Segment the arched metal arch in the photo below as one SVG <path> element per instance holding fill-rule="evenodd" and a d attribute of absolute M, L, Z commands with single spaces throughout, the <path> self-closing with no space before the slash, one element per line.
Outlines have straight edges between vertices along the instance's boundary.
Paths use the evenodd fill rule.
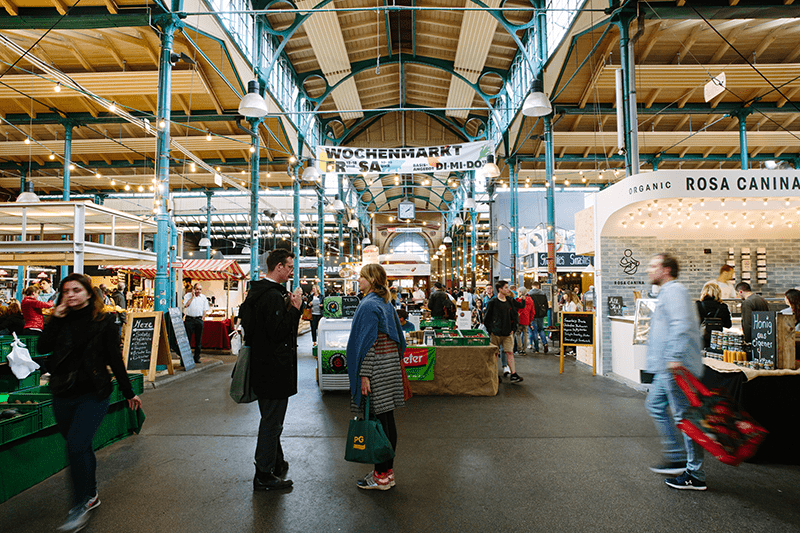
<path fill-rule="evenodd" d="M 392 201 L 406 197 L 409 197 L 422 200 L 430 204 L 430 198 L 422 197 L 417 195 L 405 196 L 388 196 L 386 201 L 379 205 L 375 201 L 375 195 L 368 201 L 364 201 L 361 197 L 364 192 L 370 192 L 366 188 L 358 193 L 359 200 L 366 208 L 370 205 L 375 205 L 375 210 L 378 211 L 383 207 L 387 205 Z M 457 189 L 452 191 L 453 199 L 449 201 L 444 198 L 443 194 L 439 194 L 434 190 L 430 188 L 430 192 L 437 196 L 441 202 L 447 206 L 448 212 L 452 204 L 457 198 L 458 187 Z M 445 181 L 435 176 L 428 174 L 423 174 L 430 179 L 436 181 L 445 188 L 450 188 Z M 461 173 L 456 173 L 463 182 L 463 172 Z M 354 190 L 359 191 L 352 182 L 351 180 Z M 439 209 L 443 213 L 446 211 Z"/>
<path fill-rule="evenodd" d="M 479 115 L 470 114 L 467 118 L 464 126 L 462 126 L 445 115 L 444 111 L 427 109 L 423 107 L 412 106 L 402 110 L 404 111 L 417 112 L 431 116 L 441 123 L 446 129 L 470 142 L 479 140 L 486 137 L 486 132 L 487 118 Z M 349 127 L 345 127 L 344 133 L 338 137 L 332 137 L 325 132 L 332 122 L 342 122 L 341 119 L 334 117 L 320 122 L 323 128 L 323 134 L 337 146 L 341 145 L 344 142 L 355 132 L 359 132 L 365 130 L 377 119 L 387 114 L 400 111 L 400 109 L 395 110 L 369 111 L 364 112 L 364 117 Z M 466 123 L 472 120 L 480 120 L 484 127 L 483 128 L 480 135 L 474 136 L 469 135 L 466 131 Z"/>
<path fill-rule="evenodd" d="M 478 94 L 484 102 L 490 115 L 494 112 L 494 108 L 489 99 L 499 97 L 506 91 L 506 73 L 497 69 L 487 68 L 482 72 L 481 77 L 486 74 L 491 73 L 497 74 L 503 81 L 502 88 L 496 95 L 490 95 L 482 91 L 478 83 L 473 83 L 463 76 L 455 71 L 454 63 L 424 57 L 405 54 L 396 54 L 390 57 L 380 59 L 383 64 L 399 63 L 404 64 L 418 64 L 442 70 L 456 77 L 461 80 Z M 321 71 L 312 71 L 297 77 L 301 89 L 305 96 L 306 100 L 315 104 L 313 112 L 317 113 L 322 104 L 336 88 L 360 72 L 374 69 L 375 60 L 370 59 L 351 64 L 351 72 L 332 86 L 327 81 Z M 323 94 L 315 98 L 308 95 L 303 87 L 304 81 L 311 77 L 318 77 L 325 81 L 327 89 Z"/>
<path fill-rule="evenodd" d="M 534 10 L 534 15 L 528 23 L 518 25 L 509 23 L 504 17 L 502 12 L 491 8 L 479 0 L 467 0 L 485 9 L 506 31 L 514 41 L 532 71 L 535 72 L 535 65 L 516 32 L 534 26 L 536 22 L 536 13 L 541 10 Z M 276 48 L 274 53 L 266 67 L 266 71 L 270 72 L 276 60 L 280 56 L 289 40 L 306 19 L 313 15 L 315 10 L 323 7 L 334 0 L 322 0 L 305 15 L 295 13 L 294 21 L 284 30 L 275 30 L 265 23 L 263 27 L 268 33 L 281 37 L 281 41 Z M 298 9 L 293 0 L 270 0 L 261 7 L 261 1 L 253 0 L 254 16 L 265 15 L 271 6 L 278 4 L 290 4 L 294 9 Z M 400 11 L 400 7 L 386 6 L 385 11 Z M 257 10 L 257 6 L 262 8 Z M 505 0 L 501 4 L 505 4 Z"/>

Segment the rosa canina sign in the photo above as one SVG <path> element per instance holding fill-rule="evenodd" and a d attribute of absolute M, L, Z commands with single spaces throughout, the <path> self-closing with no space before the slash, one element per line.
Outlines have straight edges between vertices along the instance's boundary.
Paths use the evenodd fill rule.
<path fill-rule="evenodd" d="M 436 348 L 432 347 L 419 348 L 416 347 L 412 348 L 407 348 L 404 354 L 403 360 L 409 380 L 416 381 L 433 381 L 434 377 L 434 368 Z"/>

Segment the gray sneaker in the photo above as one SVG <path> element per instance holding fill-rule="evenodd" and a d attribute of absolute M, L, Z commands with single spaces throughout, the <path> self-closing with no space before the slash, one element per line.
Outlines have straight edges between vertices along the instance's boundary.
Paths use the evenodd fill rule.
<path fill-rule="evenodd" d="M 85 528 L 89 520 L 89 514 L 84 503 L 75 507 L 69 512 L 68 517 L 65 523 L 56 530 L 63 533 L 72 533 L 80 531 Z"/>

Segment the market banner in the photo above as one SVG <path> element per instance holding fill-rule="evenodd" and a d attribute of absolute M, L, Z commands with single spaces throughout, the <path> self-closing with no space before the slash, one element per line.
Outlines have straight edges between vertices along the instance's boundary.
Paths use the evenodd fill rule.
<path fill-rule="evenodd" d="M 404 355 L 404 363 L 409 381 L 434 381 L 434 368 L 436 347 L 416 348 L 407 348 Z"/>
<path fill-rule="evenodd" d="M 360 148 L 325 146 L 317 146 L 315 152 L 320 171 L 354 174 L 361 173 L 425 173 L 474 170 L 482 168 L 485 164 L 487 156 L 493 153 L 491 142 L 485 141 L 468 143 L 427 147 L 383 148 Z M 328 166 L 333 162 L 333 167 Z"/>

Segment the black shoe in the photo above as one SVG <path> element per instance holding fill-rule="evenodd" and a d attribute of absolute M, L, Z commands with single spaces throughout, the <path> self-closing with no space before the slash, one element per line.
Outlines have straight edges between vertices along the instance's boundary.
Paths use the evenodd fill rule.
<path fill-rule="evenodd" d="M 278 477 L 282 477 L 286 475 L 289 469 L 289 465 L 287 461 L 283 460 L 276 463 L 276 465 L 273 469 L 273 474 Z"/>
<path fill-rule="evenodd" d="M 655 473 L 665 475 L 673 475 L 677 476 L 683 473 L 686 469 L 686 462 L 675 462 L 665 461 L 657 465 L 649 467 L 650 470 Z"/>
<path fill-rule="evenodd" d="M 200 357 L 196 357 L 195 356 L 194 361 L 196 364 L 200 364 L 201 362 L 201 361 Z"/>
<path fill-rule="evenodd" d="M 253 482 L 253 490 L 261 490 L 265 491 L 286 489 L 290 488 L 294 483 L 290 480 L 283 480 L 271 473 L 264 473 L 257 470 Z"/>
<path fill-rule="evenodd" d="M 523 381 L 523 377 L 519 376 L 516 372 L 510 375 L 509 381 L 512 383 L 519 383 Z"/>
<path fill-rule="evenodd" d="M 665 479 L 665 483 L 670 487 L 681 490 L 692 490 L 703 491 L 707 490 L 707 486 L 705 482 L 696 478 L 687 472 L 685 472 L 676 478 Z"/>
<path fill-rule="evenodd" d="M 548 345 L 546 344 L 544 344 L 543 351 L 544 354 L 548 353 Z"/>

